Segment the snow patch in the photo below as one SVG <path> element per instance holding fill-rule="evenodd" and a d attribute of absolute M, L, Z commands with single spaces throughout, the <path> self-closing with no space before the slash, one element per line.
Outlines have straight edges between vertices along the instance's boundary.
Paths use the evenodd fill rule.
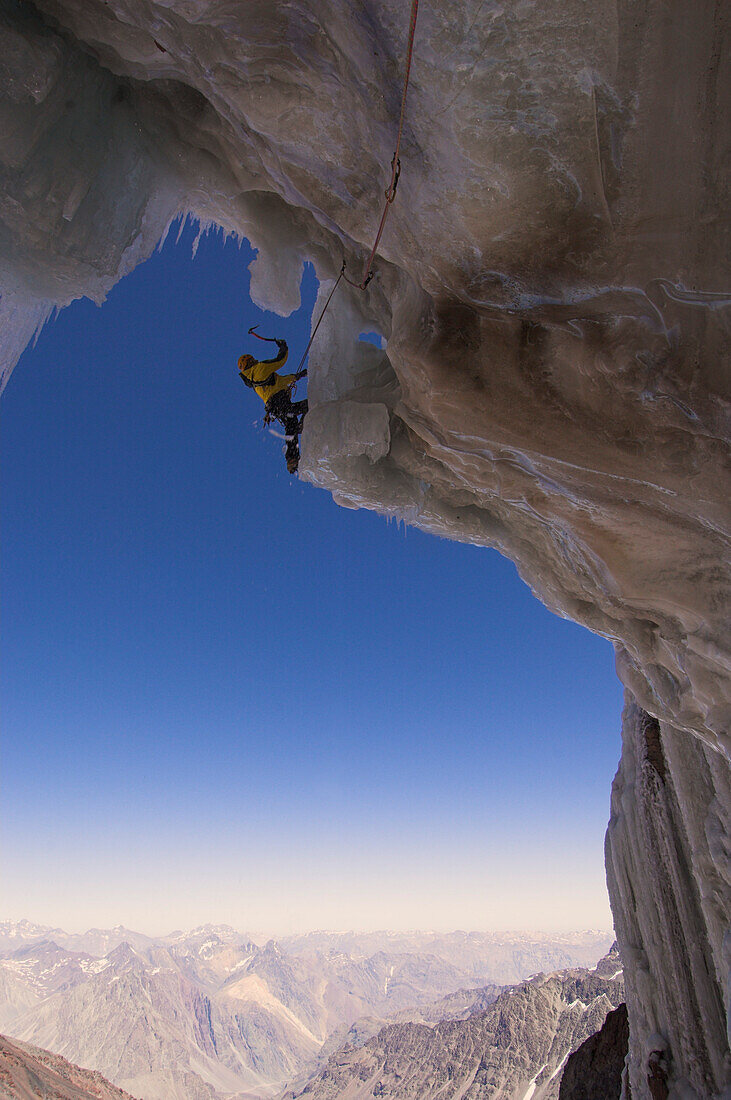
<path fill-rule="evenodd" d="M 98 974 L 108 968 L 111 964 L 107 958 L 101 958 L 99 959 L 83 959 L 79 961 L 79 966 L 85 973 Z"/>
<path fill-rule="evenodd" d="M 526 1091 L 521 1100 L 531 1100 L 536 1090 L 536 1080 L 545 1069 L 547 1064 L 546 1062 L 538 1071 L 529 1083 Z"/>

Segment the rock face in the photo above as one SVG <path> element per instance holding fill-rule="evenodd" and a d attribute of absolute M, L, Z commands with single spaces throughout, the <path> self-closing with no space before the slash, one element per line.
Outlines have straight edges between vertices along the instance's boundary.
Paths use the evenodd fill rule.
<path fill-rule="evenodd" d="M 612 814 L 607 835 L 607 869 L 609 889 L 626 972 L 630 1034 L 643 1035 L 643 1044 L 631 1044 L 630 1079 L 634 1095 L 643 1097 L 657 1052 L 665 1059 L 671 1079 L 682 1065 L 684 1082 L 698 1097 L 711 1096 L 727 1078 L 726 1015 L 721 994 L 729 961 L 723 957 L 723 939 L 728 919 L 728 808 L 731 801 L 728 770 L 719 755 L 700 742 L 692 740 L 630 703 L 624 713 L 622 761 L 612 791 Z"/>
<path fill-rule="evenodd" d="M 47 1097 L 56 1100 L 135 1100 L 126 1092 L 117 1088 L 98 1073 L 83 1069 L 54 1054 L 23 1043 L 12 1042 L 0 1035 L 0 1096 L 5 1100 L 36 1100 Z"/>
<path fill-rule="evenodd" d="M 615 975 L 611 978 L 600 978 L 596 972 L 573 970 L 536 978 L 504 992 L 487 1009 L 474 1011 L 464 1019 L 445 1020 L 431 1027 L 415 1023 L 391 1024 L 363 1043 L 348 1043 L 331 1055 L 326 1065 L 304 1089 L 286 1095 L 306 1100 L 370 1100 L 373 1096 L 391 1100 L 471 1100 L 557 1100 L 562 1071 L 569 1054 L 600 1029 L 608 1012 L 622 1000 L 623 984 L 614 955 Z M 608 1092 L 600 1100 L 612 1100 Z"/>
<path fill-rule="evenodd" d="M 729 721 L 728 559 L 728 302 L 724 284 L 729 222 L 723 217 L 728 103 L 728 8 L 718 0 L 688 5 L 675 0 L 528 0 L 518 6 L 488 3 L 424 5 L 419 19 L 399 190 L 382 244 L 377 277 L 363 294 L 342 283 L 312 347 L 301 475 L 331 490 L 339 502 L 395 514 L 436 533 L 501 549 L 549 607 L 614 640 L 629 707 L 609 840 L 610 883 L 620 944 L 628 966 L 632 1088 L 647 1095 L 647 1058 L 661 1048 L 670 1087 L 705 1098 L 729 1086 L 728 1049 L 717 1016 L 729 988 L 721 947 L 729 911 L 727 842 Z M 242 7 L 219 0 L 38 0 L 33 9 L 0 0 L 0 185 L 0 319 L 5 373 L 48 310 L 84 293 L 100 300 L 114 282 L 150 252 L 177 212 L 187 212 L 249 238 L 260 251 L 251 273 L 254 299 L 286 313 L 297 304 L 302 259 L 315 262 L 324 301 L 343 256 L 358 277 L 377 225 L 398 116 L 408 12 L 394 1 L 296 0 L 284 6 L 256 0 Z M 638 708 L 657 721 L 666 774 L 653 794 L 637 753 Z M 374 329 L 388 340 L 383 352 L 356 339 Z M 682 1001 L 683 1040 L 670 1012 Z"/>
<path fill-rule="evenodd" d="M 568 1058 L 562 1075 L 558 1100 L 620 1100 L 625 1061 L 628 1050 L 629 1034 L 626 1005 L 622 1005 L 608 1014 L 600 1031 L 591 1036 Z"/>

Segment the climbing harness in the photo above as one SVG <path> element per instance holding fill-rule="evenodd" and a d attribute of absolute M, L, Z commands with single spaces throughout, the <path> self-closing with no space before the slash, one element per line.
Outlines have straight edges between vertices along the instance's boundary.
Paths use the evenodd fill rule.
<path fill-rule="evenodd" d="M 239 374 L 247 387 L 255 390 L 260 387 L 265 389 L 275 384 L 277 380 L 278 376 L 276 372 L 273 372 L 263 380 L 254 381 L 249 378 L 242 372 Z"/>
<path fill-rule="evenodd" d="M 286 431 L 286 419 L 287 415 L 291 415 L 295 420 L 299 420 L 300 414 L 291 411 L 297 406 L 292 406 L 290 399 L 290 392 L 291 386 L 286 389 L 281 391 L 266 402 L 263 423 L 265 427 L 269 425 L 274 421 L 280 422 Z M 283 409 L 279 408 L 275 405 L 276 399 L 286 392 L 287 400 L 290 401 L 290 407 Z M 285 438 L 291 438 L 287 435 Z"/>

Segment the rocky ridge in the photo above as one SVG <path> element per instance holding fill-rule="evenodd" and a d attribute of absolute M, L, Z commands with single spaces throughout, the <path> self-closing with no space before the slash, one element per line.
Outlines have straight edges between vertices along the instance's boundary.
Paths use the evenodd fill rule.
<path fill-rule="evenodd" d="M 24 1043 L 12 1042 L 0 1034 L 0 1099 L 5 1100 L 98 1100 L 135 1100 L 128 1093 L 114 1086 L 97 1072 L 85 1070 L 52 1053 Z"/>
<path fill-rule="evenodd" d="M 591 1035 L 600 1030 L 608 1013 L 623 1001 L 624 986 L 616 952 L 610 958 L 614 976 L 601 977 L 598 972 L 580 969 L 539 976 L 502 992 L 486 1010 L 476 1004 L 466 1018 L 445 1020 L 431 1027 L 414 1023 L 388 1024 L 372 1038 L 345 1044 L 332 1054 L 320 1072 L 303 1089 L 285 1092 L 284 1100 L 368 1100 L 375 1096 L 390 1100 L 513 1100 L 518 1097 L 536 1100 L 557 1100 L 565 1060 Z"/>
<path fill-rule="evenodd" d="M 344 1047 L 353 1052 L 363 1046 L 389 1024 L 416 1023 L 431 1026 L 446 1020 L 464 1020 L 479 1013 L 498 998 L 503 987 L 491 985 L 480 989 L 463 989 L 429 1004 L 400 1011 L 390 1018 L 371 1016 L 360 1017 L 349 1027 L 343 1026 L 334 1030 L 323 1045 L 315 1059 L 295 1078 L 289 1083 L 283 1100 L 296 1095 L 315 1077 L 324 1069 L 331 1057 L 336 1056 Z"/>

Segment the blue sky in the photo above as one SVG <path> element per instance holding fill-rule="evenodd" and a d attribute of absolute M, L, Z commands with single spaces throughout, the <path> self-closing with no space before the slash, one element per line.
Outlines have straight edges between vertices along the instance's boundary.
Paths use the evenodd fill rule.
<path fill-rule="evenodd" d="M 102 308 L 79 301 L 48 325 L 22 359 L 2 396 L 3 648 L 3 914 L 73 927 L 123 923 L 154 933 L 210 920 L 277 934 L 308 928 L 547 928 L 610 927 L 601 855 L 611 784 L 619 753 L 621 695 L 610 644 L 548 613 L 499 554 L 435 538 L 364 512 L 339 509 L 328 495 L 287 475 L 279 440 L 261 428 L 262 404 L 236 375 L 237 355 L 262 348 L 245 336 L 250 324 L 289 340 L 295 363 L 304 348 L 315 291 L 314 275 L 305 273 L 302 310 L 286 320 L 260 313 L 248 298 L 249 246 L 207 234 L 193 257 L 190 226 L 115 288 Z"/>

